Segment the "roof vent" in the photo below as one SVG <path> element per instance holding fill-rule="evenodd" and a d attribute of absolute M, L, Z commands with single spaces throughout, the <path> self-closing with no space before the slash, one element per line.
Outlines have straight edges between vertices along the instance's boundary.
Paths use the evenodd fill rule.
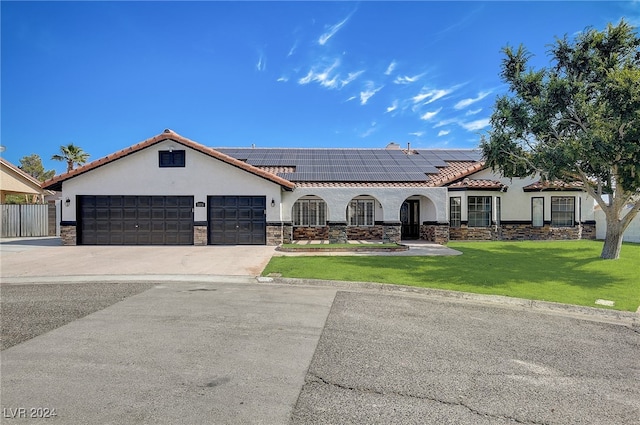
<path fill-rule="evenodd" d="M 166 129 L 165 128 L 164 133 L 172 133 L 172 130 L 168 129 Z"/>
<path fill-rule="evenodd" d="M 386 147 L 385 149 L 390 150 L 400 150 L 400 145 L 394 142 L 390 142 Z"/>

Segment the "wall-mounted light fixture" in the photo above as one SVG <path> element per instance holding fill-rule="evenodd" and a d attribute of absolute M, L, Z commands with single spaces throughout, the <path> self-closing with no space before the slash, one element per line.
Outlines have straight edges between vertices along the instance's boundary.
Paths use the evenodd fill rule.
<path fill-rule="evenodd" d="M 69 207 L 71 202 L 69 198 L 67 197 L 65 201 L 65 206 Z"/>
<path fill-rule="evenodd" d="M 272 198 L 271 203 L 271 207 L 275 207 L 275 200 L 276 199 Z"/>

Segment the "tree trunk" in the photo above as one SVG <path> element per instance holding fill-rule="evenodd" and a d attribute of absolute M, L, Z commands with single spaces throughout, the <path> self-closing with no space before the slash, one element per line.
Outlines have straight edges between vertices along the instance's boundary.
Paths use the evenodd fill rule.
<path fill-rule="evenodd" d="M 624 230 L 620 221 L 616 220 L 607 220 L 607 224 L 606 235 L 601 255 L 601 258 L 606 259 L 618 259 L 619 257 L 622 244 Z"/>

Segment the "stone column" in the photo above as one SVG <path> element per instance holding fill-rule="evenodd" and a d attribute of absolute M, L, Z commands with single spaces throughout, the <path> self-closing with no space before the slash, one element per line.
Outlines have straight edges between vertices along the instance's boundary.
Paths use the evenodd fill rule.
<path fill-rule="evenodd" d="M 208 228 L 206 222 L 204 224 L 198 223 L 194 223 L 194 245 L 198 246 L 202 246 L 207 245 L 208 239 Z"/>
<path fill-rule="evenodd" d="M 68 246 L 73 246 L 77 245 L 77 231 L 75 222 L 72 224 L 68 224 L 64 223 L 61 223 L 60 234 L 61 240 L 63 245 Z"/>
<path fill-rule="evenodd" d="M 347 226 L 346 222 L 328 222 L 327 224 L 329 228 L 329 243 L 348 243 L 347 234 L 346 230 Z"/>
<path fill-rule="evenodd" d="M 402 224 L 399 222 L 385 222 L 383 226 L 383 243 L 401 243 L 401 229 Z"/>

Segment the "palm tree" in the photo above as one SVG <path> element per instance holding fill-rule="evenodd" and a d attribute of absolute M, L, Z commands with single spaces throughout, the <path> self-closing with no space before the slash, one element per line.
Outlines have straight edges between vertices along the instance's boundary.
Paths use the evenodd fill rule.
<path fill-rule="evenodd" d="M 83 149 L 71 143 L 66 146 L 60 146 L 60 154 L 56 154 L 52 156 L 51 160 L 63 161 L 67 163 L 67 173 L 73 170 L 75 165 L 81 165 L 87 162 L 90 155 L 82 150 Z"/>

